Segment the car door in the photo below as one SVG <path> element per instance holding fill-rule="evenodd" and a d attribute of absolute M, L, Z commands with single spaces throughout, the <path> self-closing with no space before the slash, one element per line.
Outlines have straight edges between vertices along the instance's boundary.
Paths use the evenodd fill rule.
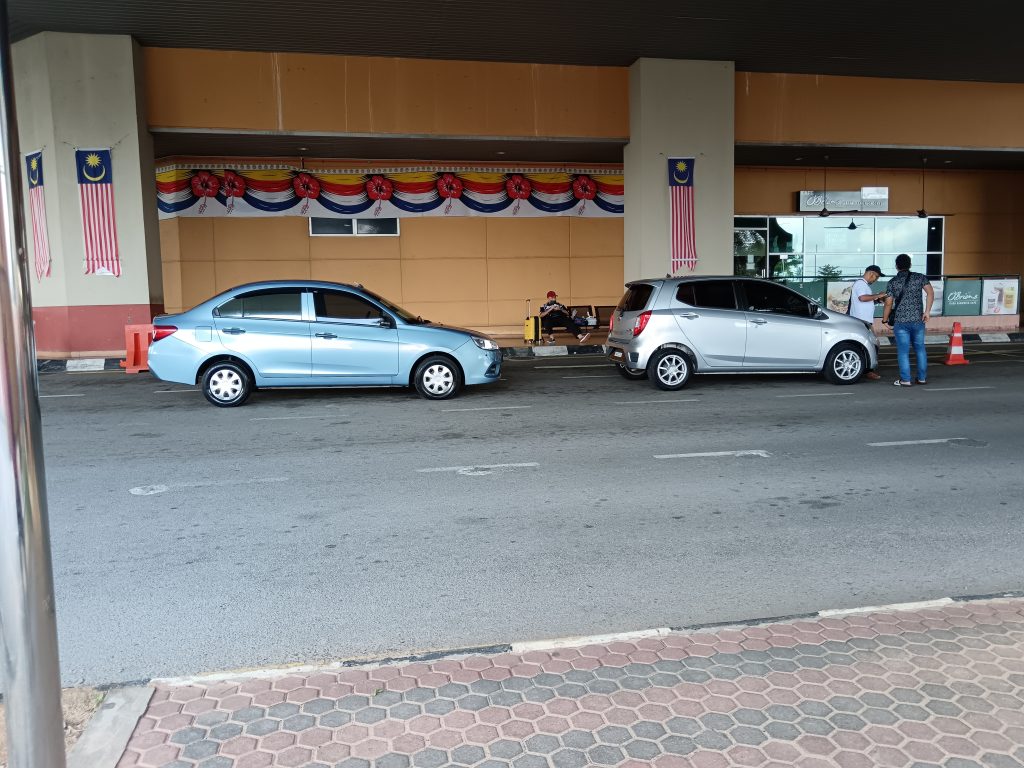
<path fill-rule="evenodd" d="M 314 377 L 368 377 L 382 381 L 398 374 L 399 362 L 399 338 L 394 319 L 380 307 L 354 292 L 330 289 L 315 289 L 313 295 L 314 320 L 311 325 L 312 367 Z"/>
<path fill-rule="evenodd" d="M 810 369 L 817 367 L 822 347 L 822 324 L 812 316 L 812 303 L 805 297 L 786 287 L 766 281 L 746 280 L 740 285 L 748 322 L 745 367 L 764 369 Z"/>
<path fill-rule="evenodd" d="M 747 330 L 746 314 L 738 309 L 733 279 L 697 280 L 680 283 L 670 301 L 670 310 L 674 316 L 679 328 L 703 361 L 702 368 L 742 368 L 745 351 Z"/>
<path fill-rule="evenodd" d="M 242 293 L 214 309 L 214 323 L 219 341 L 224 348 L 235 353 L 252 364 L 259 375 L 269 378 L 308 377 L 311 371 L 311 348 L 309 323 L 302 319 L 302 289 L 277 288 Z"/>

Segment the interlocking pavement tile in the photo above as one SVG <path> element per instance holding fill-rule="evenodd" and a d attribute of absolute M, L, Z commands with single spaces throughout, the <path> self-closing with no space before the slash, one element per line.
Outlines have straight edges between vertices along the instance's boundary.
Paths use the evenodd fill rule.
<path fill-rule="evenodd" d="M 1024 599 L 962 602 L 920 612 L 883 612 L 667 635 L 634 641 L 370 667 L 185 686 L 158 686 L 118 766 L 148 768 L 274 768 L 421 768 L 468 765 L 477 768 L 568 768 L 590 766 L 677 768 L 744 766 L 974 768 L 1024 768 Z"/>

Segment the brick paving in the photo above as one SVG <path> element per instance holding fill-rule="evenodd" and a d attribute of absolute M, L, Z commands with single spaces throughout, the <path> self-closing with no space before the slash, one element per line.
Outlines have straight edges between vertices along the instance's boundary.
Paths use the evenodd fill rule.
<path fill-rule="evenodd" d="M 923 611 L 864 614 L 668 635 L 640 640 L 516 654 L 510 653 L 222 682 L 205 686 L 158 687 L 121 760 L 118 768 L 265 768 L 393 768 L 459 766 L 486 768 L 579 768 L 583 766 L 719 768 L 738 766 L 1011 768 L 1024 766 L 1024 599 L 956 603 Z"/>

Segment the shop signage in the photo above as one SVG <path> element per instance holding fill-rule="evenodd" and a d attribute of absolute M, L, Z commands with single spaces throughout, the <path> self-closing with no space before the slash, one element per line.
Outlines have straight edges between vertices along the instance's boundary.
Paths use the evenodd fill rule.
<path fill-rule="evenodd" d="M 982 282 L 976 279 L 946 279 L 944 287 L 943 314 L 947 316 L 976 316 L 981 314 Z"/>
<path fill-rule="evenodd" d="M 822 191 L 816 190 L 803 190 L 798 193 L 799 201 L 798 210 L 802 212 L 821 211 L 824 207 L 833 212 L 887 212 L 889 200 L 888 187 L 864 187 L 859 190 L 851 190 L 847 191 L 837 190 Z"/>
<path fill-rule="evenodd" d="M 1019 281 L 1015 279 L 985 279 L 983 288 L 982 315 L 1012 315 L 1018 313 L 1018 295 Z"/>

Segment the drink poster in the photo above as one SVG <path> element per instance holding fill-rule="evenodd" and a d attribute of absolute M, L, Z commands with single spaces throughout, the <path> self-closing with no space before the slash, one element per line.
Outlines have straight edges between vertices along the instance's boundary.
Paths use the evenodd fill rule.
<path fill-rule="evenodd" d="M 978 279 L 961 279 L 952 278 L 945 280 L 944 293 L 942 304 L 944 308 L 943 314 L 947 316 L 976 316 L 981 314 L 982 298 L 982 281 Z"/>
<path fill-rule="evenodd" d="M 985 279 L 983 287 L 982 315 L 1010 315 L 1017 314 L 1019 297 L 1018 295 L 1019 279 Z"/>

